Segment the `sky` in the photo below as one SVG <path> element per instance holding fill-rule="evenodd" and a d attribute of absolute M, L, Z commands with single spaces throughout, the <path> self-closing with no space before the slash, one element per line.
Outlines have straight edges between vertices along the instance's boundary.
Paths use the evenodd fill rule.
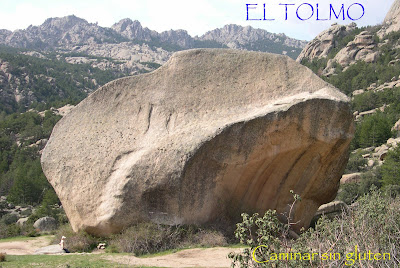
<path fill-rule="evenodd" d="M 1 5 L 0 12 L 0 28 L 9 30 L 24 29 L 31 25 L 40 25 L 48 18 L 75 15 L 86 20 L 91 23 L 96 23 L 104 27 L 109 27 L 123 18 L 129 18 L 140 21 L 143 26 L 159 32 L 172 29 L 183 29 L 188 31 L 191 36 L 201 35 L 210 30 L 222 27 L 227 24 L 249 25 L 255 28 L 261 28 L 273 33 L 282 33 L 294 38 L 304 40 L 311 40 L 319 33 L 334 23 L 348 24 L 354 21 L 358 26 L 375 25 L 382 22 L 394 0 L 272 0 L 137 0 L 67 0 L 0 0 Z M 340 19 L 337 19 L 331 11 L 331 6 Z M 344 11 L 339 14 L 343 3 Z M 264 15 L 264 3 L 265 5 L 265 18 Z"/>

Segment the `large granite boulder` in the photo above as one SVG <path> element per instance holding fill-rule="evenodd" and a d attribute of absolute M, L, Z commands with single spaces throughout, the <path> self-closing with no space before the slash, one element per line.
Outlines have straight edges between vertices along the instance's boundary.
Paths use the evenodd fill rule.
<path fill-rule="evenodd" d="M 294 209 L 293 221 L 299 221 L 298 227 L 307 227 L 319 206 L 335 198 L 341 176 L 348 159 L 348 148 L 354 132 L 353 119 L 347 97 L 315 75 L 308 69 L 285 56 L 264 53 L 222 49 L 199 49 L 178 52 L 163 66 L 152 73 L 120 79 L 109 83 L 93 93 L 57 123 L 42 155 L 42 166 L 45 174 L 59 196 L 74 230 L 83 229 L 93 234 L 102 235 L 116 232 L 138 221 L 150 221 L 166 224 L 201 224 L 215 221 L 221 217 L 254 211 L 262 213 L 269 208 L 284 212 L 292 201 L 291 188 L 303 198 Z"/>

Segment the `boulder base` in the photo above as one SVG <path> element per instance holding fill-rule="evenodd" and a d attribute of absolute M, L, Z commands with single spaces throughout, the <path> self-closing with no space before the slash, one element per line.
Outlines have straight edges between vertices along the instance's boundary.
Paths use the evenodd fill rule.
<path fill-rule="evenodd" d="M 165 224 L 203 224 L 243 212 L 257 211 L 261 213 L 270 208 L 284 213 L 292 201 L 291 189 L 303 198 L 294 209 L 294 221 L 299 221 L 298 228 L 307 227 L 319 206 L 335 198 L 341 176 L 348 159 L 348 148 L 353 135 L 353 118 L 347 97 L 315 75 L 311 71 L 285 56 L 263 53 L 221 49 L 199 49 L 176 53 L 165 65 L 152 73 L 116 80 L 102 87 L 83 101 L 56 125 L 41 158 L 44 172 L 60 199 L 74 230 L 83 229 L 93 234 L 102 235 L 118 232 L 138 221 L 149 221 Z"/>

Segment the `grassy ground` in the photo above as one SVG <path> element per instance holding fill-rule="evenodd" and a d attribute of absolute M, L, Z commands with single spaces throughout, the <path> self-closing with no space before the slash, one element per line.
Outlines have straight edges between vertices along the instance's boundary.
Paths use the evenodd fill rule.
<path fill-rule="evenodd" d="M 19 236 L 17 237 L 12 237 L 8 238 L 0 239 L 0 243 L 5 242 L 6 242 L 23 241 L 35 239 L 36 237 Z M 45 238 L 49 240 L 49 242 L 55 237 L 52 235 L 43 235 L 41 236 L 37 236 L 40 237 Z"/>
<path fill-rule="evenodd" d="M 75 254 L 71 254 L 69 255 L 35 255 L 13 256 L 6 256 L 6 261 L 0 263 L 0 268 L 13 267 L 29 267 L 52 268 L 56 267 L 63 268 L 80 268 L 84 267 L 97 268 L 110 267 L 115 268 L 115 267 L 119 268 L 132 267 L 127 265 L 120 264 L 102 259 L 106 254 L 84 254 L 79 255 Z M 113 256 L 122 255 L 124 254 L 107 254 Z M 145 267 L 143 266 L 136 266 L 139 267 Z"/>
<path fill-rule="evenodd" d="M 111 253 L 91 254 L 83 253 L 79 254 L 54 255 L 23 255 L 19 256 L 11 255 L 6 255 L 6 262 L 0 262 L 0 268 L 13 267 L 30 267 L 51 268 L 55 267 L 62 268 L 70 268 L 74 267 L 78 268 L 87 267 L 93 268 L 100 267 L 143 267 L 150 268 L 148 267 L 157 268 L 154 266 L 134 266 L 117 263 L 115 259 L 126 256 L 132 256 L 132 254 L 124 253 Z M 178 252 L 185 249 L 173 249 L 153 254 L 148 254 L 140 256 L 140 258 L 148 258 L 164 256 Z M 15 238 L 0 239 L 0 243 L 5 242 L 14 242 L 37 239 L 38 238 L 24 237 L 13 237 Z M 54 238 L 53 234 L 39 237 L 50 241 Z M 226 246 L 230 248 L 241 248 L 245 246 L 239 244 L 231 245 Z M 198 248 L 206 249 L 206 247 L 199 247 Z M 152 265 L 151 261 L 148 265 Z"/>

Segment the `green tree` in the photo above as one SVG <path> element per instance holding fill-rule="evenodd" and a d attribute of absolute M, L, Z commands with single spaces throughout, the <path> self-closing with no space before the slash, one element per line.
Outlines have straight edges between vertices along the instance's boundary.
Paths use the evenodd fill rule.
<path fill-rule="evenodd" d="M 358 147 L 364 148 L 372 146 L 377 146 L 382 144 L 386 142 L 392 135 L 391 129 L 392 125 L 388 117 L 384 113 L 378 112 L 377 113 L 369 116 L 364 117 L 362 121 L 357 126 L 355 137 L 355 148 L 360 148 Z"/>
<path fill-rule="evenodd" d="M 398 147 L 392 151 L 389 152 L 382 167 L 382 181 L 384 186 L 395 185 L 400 185 L 400 147 Z"/>

